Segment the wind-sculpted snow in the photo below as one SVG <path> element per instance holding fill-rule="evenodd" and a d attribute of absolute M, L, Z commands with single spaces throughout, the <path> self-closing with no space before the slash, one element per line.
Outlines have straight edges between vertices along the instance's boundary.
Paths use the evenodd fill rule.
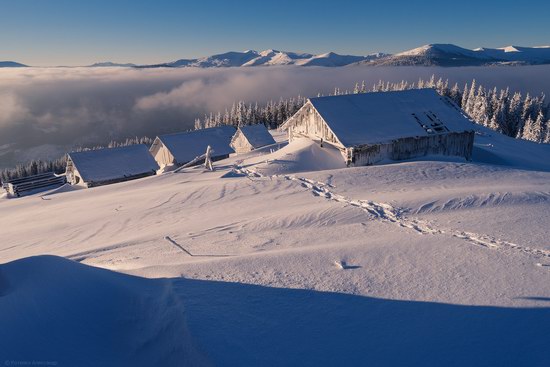
<path fill-rule="evenodd" d="M 183 307 L 178 296 L 174 292 L 170 281 L 143 279 L 87 266 L 58 257 L 50 256 L 36 256 L 0 265 L 0 358 L 8 365 L 29 365 L 33 364 L 79 366 L 150 366 L 154 365 L 173 366 L 179 365 L 206 366 L 206 360 L 197 351 L 186 324 Z"/>
<path fill-rule="evenodd" d="M 393 206 L 387 203 L 380 203 L 368 200 L 357 200 L 345 197 L 334 192 L 334 186 L 332 185 L 293 175 L 271 175 L 269 179 L 283 179 L 297 182 L 311 191 L 313 195 L 361 209 L 368 213 L 372 219 L 384 221 L 396 224 L 402 227 L 411 229 L 420 234 L 429 234 L 448 235 L 465 240 L 471 243 L 493 249 L 500 249 L 504 251 L 517 251 L 540 257 L 550 258 L 550 250 L 536 249 L 501 240 L 488 235 L 462 231 L 450 228 L 442 229 L 426 221 L 404 215 L 405 210 Z M 256 171 L 238 166 L 234 169 L 236 173 L 244 174 L 251 178 L 262 178 L 267 177 Z M 549 196 L 544 195 L 545 201 Z"/>
<path fill-rule="evenodd" d="M 502 205 L 510 205 L 526 203 L 544 203 L 550 201 L 550 192 L 534 192 L 527 191 L 523 192 L 492 192 L 480 194 L 471 194 L 464 197 L 458 197 L 446 198 L 443 200 L 436 200 L 428 202 L 413 210 L 414 214 L 434 213 L 439 211 L 454 210 L 473 208 L 494 207 Z"/>

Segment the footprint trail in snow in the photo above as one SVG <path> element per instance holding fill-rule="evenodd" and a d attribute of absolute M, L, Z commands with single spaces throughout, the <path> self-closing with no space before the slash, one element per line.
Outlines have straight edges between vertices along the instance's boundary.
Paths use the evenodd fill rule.
<path fill-rule="evenodd" d="M 273 175 L 267 176 L 253 170 L 237 166 L 232 169 L 236 173 L 244 175 L 253 180 L 255 178 L 283 179 L 297 182 L 311 191 L 313 195 L 326 198 L 328 200 L 335 201 L 363 209 L 366 212 L 374 219 L 386 222 L 393 223 L 402 227 L 411 229 L 420 234 L 434 234 L 449 235 L 453 237 L 465 240 L 476 245 L 492 249 L 497 249 L 503 251 L 510 250 L 520 252 L 538 257 L 545 257 L 550 258 L 550 251 L 532 248 L 501 240 L 488 235 L 451 229 L 442 229 L 434 227 L 429 222 L 405 216 L 403 210 L 386 203 L 379 203 L 368 200 L 354 200 L 333 192 L 334 186 L 329 184 L 308 179 L 304 177 L 298 177 L 294 175 Z"/>

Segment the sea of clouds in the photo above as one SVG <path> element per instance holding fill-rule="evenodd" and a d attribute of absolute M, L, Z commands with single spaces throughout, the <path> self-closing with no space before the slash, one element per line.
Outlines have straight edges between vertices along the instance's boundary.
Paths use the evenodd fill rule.
<path fill-rule="evenodd" d="M 90 146 L 135 136 L 148 136 L 191 129 L 195 118 L 210 112 L 222 111 L 238 100 L 263 103 L 267 101 L 298 96 L 315 96 L 319 93 L 327 94 L 337 88 L 352 90 L 356 82 L 366 81 L 368 87 L 380 80 L 395 82 L 403 80 L 414 82 L 420 78 L 427 79 L 433 74 L 461 85 L 474 79 L 488 87 L 505 87 L 533 94 L 550 93 L 550 66 L 440 68 L 434 67 L 383 67 L 352 66 L 337 68 L 273 67 L 206 69 L 189 68 L 173 69 L 89 68 L 0 68 L 0 169 L 37 158 L 53 159 L 78 146 Z"/>

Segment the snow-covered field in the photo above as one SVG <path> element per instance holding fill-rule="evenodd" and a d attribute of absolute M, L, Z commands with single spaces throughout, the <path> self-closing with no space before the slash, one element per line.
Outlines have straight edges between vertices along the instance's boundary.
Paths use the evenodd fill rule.
<path fill-rule="evenodd" d="M 0 361 L 56 361 L 59 365 L 270 366 L 372 365 L 377 366 L 550 366 L 550 222 L 550 146 L 514 140 L 482 128 L 477 136 L 473 162 L 437 157 L 370 167 L 344 168 L 338 152 L 303 139 L 217 162 L 214 173 L 198 167 L 124 183 L 85 190 L 64 190 L 12 200 L 0 197 L 0 269 Z"/>

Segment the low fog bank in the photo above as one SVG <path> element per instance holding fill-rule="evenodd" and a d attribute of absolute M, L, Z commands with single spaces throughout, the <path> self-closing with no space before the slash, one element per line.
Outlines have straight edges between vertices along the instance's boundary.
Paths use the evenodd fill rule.
<path fill-rule="evenodd" d="M 273 67 L 209 69 L 49 68 L 0 69 L 0 169 L 37 158 L 56 158 L 74 147 L 101 144 L 134 136 L 154 136 L 158 134 L 191 129 L 195 118 L 230 107 L 234 101 L 263 102 L 297 96 L 315 96 L 319 93 L 328 94 L 336 88 L 352 90 L 355 83 L 364 80 L 369 87 L 380 79 L 391 82 L 406 80 L 410 82 L 429 78 L 432 74 L 462 85 L 474 78 L 486 87 L 509 88 L 533 94 L 550 93 L 550 66 L 440 68 L 436 67 L 383 67 L 352 66 L 339 68 Z"/>

